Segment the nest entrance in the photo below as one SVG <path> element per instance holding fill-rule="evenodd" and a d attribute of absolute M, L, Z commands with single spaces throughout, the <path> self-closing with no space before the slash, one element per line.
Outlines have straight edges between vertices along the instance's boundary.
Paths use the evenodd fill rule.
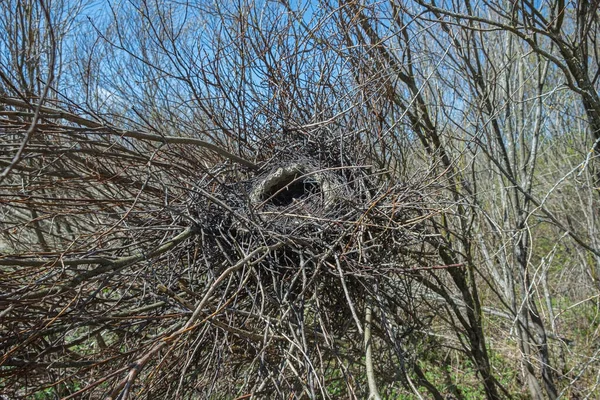
<path fill-rule="evenodd" d="M 325 169 L 307 162 L 295 162 L 290 164 L 275 166 L 270 171 L 254 179 L 250 196 L 250 205 L 253 209 L 251 213 L 265 222 L 272 223 L 271 229 L 275 227 L 280 231 L 288 232 L 289 229 L 296 229 L 301 226 L 305 228 L 313 227 L 315 232 L 321 232 L 322 226 L 315 218 L 330 216 L 338 212 L 338 206 L 347 191 L 347 187 L 341 177 L 337 176 L 335 171 Z"/>
<path fill-rule="evenodd" d="M 321 193 L 320 184 L 313 178 L 304 175 L 299 171 L 285 171 L 281 175 L 272 178 L 271 182 L 267 182 L 261 200 L 269 202 L 278 207 L 284 207 L 292 204 L 294 200 L 301 201 Z"/>
<path fill-rule="evenodd" d="M 323 176 L 304 165 L 296 163 L 291 165 L 283 166 L 268 174 L 255 186 L 251 196 L 252 202 L 257 205 L 271 205 L 277 207 L 286 207 L 291 205 L 295 202 L 311 203 L 320 202 L 327 194 L 327 187 L 324 187 Z"/>

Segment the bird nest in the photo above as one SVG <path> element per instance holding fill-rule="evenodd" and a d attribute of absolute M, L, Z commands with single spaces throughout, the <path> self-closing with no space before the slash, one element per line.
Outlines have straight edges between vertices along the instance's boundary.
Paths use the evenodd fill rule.
<path fill-rule="evenodd" d="M 368 300 L 380 286 L 377 305 L 398 316 L 398 304 L 412 291 L 402 277 L 411 256 L 411 248 L 419 251 L 421 262 L 426 258 L 422 237 L 427 230 L 422 195 L 415 186 L 401 185 L 382 186 L 378 175 L 356 161 L 342 164 L 339 160 L 323 160 L 305 155 L 277 156 L 256 174 L 229 185 L 221 185 L 209 195 L 208 190 L 216 178 L 212 175 L 197 185 L 191 203 L 195 206 L 192 215 L 200 233 L 194 247 L 196 269 L 190 275 L 196 291 L 203 291 L 202 286 L 226 276 L 229 283 L 212 292 L 216 300 L 213 307 L 205 310 L 206 315 L 215 315 L 229 327 L 245 327 L 237 331 L 230 330 L 226 339 L 248 357 L 242 367 L 245 378 L 235 380 L 228 374 L 228 387 L 221 386 L 219 392 L 231 392 L 233 387 L 245 387 L 248 393 L 259 393 L 268 398 L 294 392 L 299 395 L 309 389 L 299 382 L 313 381 L 325 385 L 326 377 L 336 375 L 348 365 L 355 365 L 363 350 L 362 334 Z M 398 336 L 412 324 L 407 323 L 401 328 L 395 327 Z M 317 373 L 316 363 L 323 369 Z"/>

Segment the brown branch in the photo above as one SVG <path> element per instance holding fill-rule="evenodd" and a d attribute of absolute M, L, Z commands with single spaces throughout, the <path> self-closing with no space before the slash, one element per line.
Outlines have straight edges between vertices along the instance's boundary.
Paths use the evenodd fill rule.
<path fill-rule="evenodd" d="M 0 96 L 0 102 L 15 107 L 21 107 L 29 109 L 35 109 L 40 117 L 49 118 L 60 118 L 95 130 L 88 133 L 100 135 L 113 135 L 168 144 L 184 144 L 202 147 L 212 151 L 232 161 L 251 169 L 258 169 L 258 165 L 250 161 L 231 153 L 224 149 L 216 145 L 200 139 L 187 137 L 160 135 L 137 131 L 130 131 L 117 129 L 95 121 L 58 109 L 38 104 L 31 104 L 21 100 L 4 96 Z M 34 124 L 30 130 L 36 128 Z"/>
<path fill-rule="evenodd" d="M 176 245 L 192 236 L 196 231 L 196 227 L 189 227 L 172 239 L 164 243 L 153 251 L 146 254 L 140 253 L 125 257 L 120 258 L 113 260 L 98 258 L 75 260 L 36 261 L 26 265 L 40 266 L 55 262 L 61 262 L 66 265 L 99 264 L 100 266 L 89 271 L 79 273 L 76 277 L 66 284 L 33 292 L 19 297 L 21 300 L 41 298 L 48 295 L 56 295 L 72 289 L 81 283 L 102 274 L 115 271 L 140 261 L 152 258 L 162 254 L 170 250 Z M 2 265 L 11 265 L 6 263 Z"/>

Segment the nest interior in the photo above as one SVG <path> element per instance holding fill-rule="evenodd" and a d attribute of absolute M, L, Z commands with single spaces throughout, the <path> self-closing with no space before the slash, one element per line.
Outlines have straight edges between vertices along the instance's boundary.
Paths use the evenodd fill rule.
<path fill-rule="evenodd" d="M 295 201 L 303 201 L 311 198 L 314 196 L 323 196 L 323 192 L 320 182 L 306 174 L 306 168 L 299 164 L 281 167 L 273 173 L 268 175 L 255 190 L 253 194 L 253 200 L 255 203 L 264 202 L 269 202 L 278 207 L 283 207 L 291 205 Z"/>

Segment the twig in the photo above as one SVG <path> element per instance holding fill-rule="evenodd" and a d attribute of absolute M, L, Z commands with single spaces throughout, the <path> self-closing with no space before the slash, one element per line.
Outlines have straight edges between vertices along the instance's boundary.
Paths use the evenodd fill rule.
<path fill-rule="evenodd" d="M 29 104 L 21 100 L 2 96 L 0 96 L 0 102 L 9 105 L 19 107 L 31 108 L 35 107 L 34 121 L 29 130 L 33 132 L 40 114 L 50 114 L 46 117 L 61 118 L 93 129 L 89 134 L 104 135 L 112 135 L 168 144 L 185 144 L 199 146 L 210 150 L 228 159 L 251 169 L 258 169 L 258 165 L 250 161 L 231 153 L 224 149 L 216 145 L 197 138 L 150 134 L 146 132 L 122 130 L 94 121 L 57 109 L 39 104 Z"/>
<path fill-rule="evenodd" d="M 369 304 L 367 304 L 365 312 L 364 342 L 365 348 L 365 360 L 369 391 L 369 400 L 382 400 L 378 392 L 375 376 L 373 364 L 372 353 L 372 338 L 371 334 L 372 314 L 372 306 Z"/>
<path fill-rule="evenodd" d="M 85 260 L 74 260 L 78 263 L 70 263 L 66 260 L 65 265 L 89 264 L 98 263 L 100 266 L 91 270 L 80 273 L 69 282 L 63 285 L 50 288 L 44 289 L 21 296 L 20 300 L 29 299 L 37 299 L 51 294 L 56 295 L 67 291 L 85 281 L 102 274 L 115 271 L 128 266 L 134 263 L 154 257 L 164 253 L 170 250 L 179 243 L 187 239 L 195 233 L 196 227 L 189 227 L 172 239 L 164 243 L 156 249 L 148 253 L 140 253 L 125 257 L 120 258 L 113 260 L 92 258 Z M 46 265 L 51 261 L 46 261 L 41 264 Z"/>
<path fill-rule="evenodd" d="M 336 253 L 335 260 L 340 279 L 347 302 L 354 320 L 356 324 L 358 330 L 361 335 L 363 335 L 363 330 L 360 321 L 358 317 L 353 303 L 350 296 L 344 277 L 339 258 Z"/>
<path fill-rule="evenodd" d="M 56 40 L 54 34 L 54 30 L 51 21 L 50 13 L 44 1 L 39 0 L 49 30 L 51 51 L 50 49 L 50 57 L 48 65 L 48 76 L 46 84 L 45 84 L 38 104 L 35 108 L 33 120 L 23 139 L 19 148 L 10 163 L 0 175 L 0 183 L 6 178 L 11 171 L 21 160 L 25 149 L 32 136 L 36 132 L 41 110 L 41 105 L 47 96 L 51 85 L 54 80 L 54 72 L 56 56 Z"/>

